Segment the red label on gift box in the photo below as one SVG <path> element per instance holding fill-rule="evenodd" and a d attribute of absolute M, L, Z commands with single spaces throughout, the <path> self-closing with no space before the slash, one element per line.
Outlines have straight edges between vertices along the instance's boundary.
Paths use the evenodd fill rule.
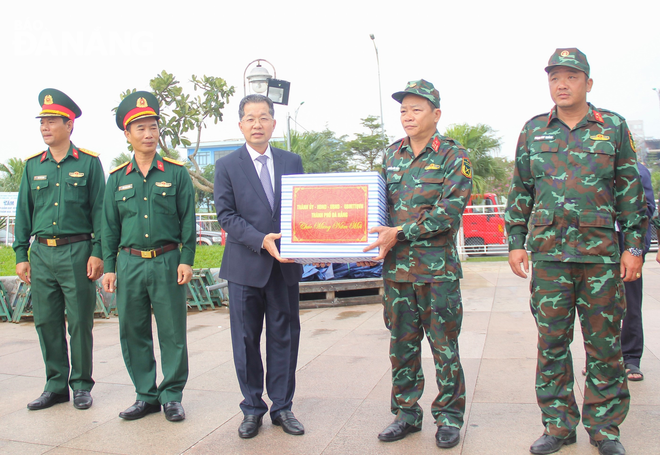
<path fill-rule="evenodd" d="M 292 243 L 358 243 L 367 241 L 368 209 L 368 185 L 333 185 L 331 186 L 294 186 L 292 204 Z"/>

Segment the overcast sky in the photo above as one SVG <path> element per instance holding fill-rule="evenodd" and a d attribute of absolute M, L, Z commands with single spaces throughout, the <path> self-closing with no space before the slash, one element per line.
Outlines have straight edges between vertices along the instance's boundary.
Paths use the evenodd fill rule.
<path fill-rule="evenodd" d="M 369 33 L 375 34 L 380 60 L 385 131 L 393 139 L 403 135 L 392 93 L 403 89 L 407 81 L 422 78 L 432 81 L 441 93 L 441 133 L 451 123 L 490 124 L 503 139 L 502 156 L 513 157 L 517 136 L 526 120 L 552 108 L 544 67 L 556 47 L 577 47 L 587 54 L 595 83 L 589 99 L 595 106 L 612 110 L 631 120 L 643 120 L 647 136 L 660 137 L 660 103 L 654 88 L 660 88 L 660 2 L 620 1 L 515 2 L 477 1 L 439 1 L 395 2 L 344 0 L 329 2 L 287 1 L 137 2 L 41 1 L 6 2 L 0 21 L 2 107 L 0 117 L 5 132 L 0 154 L 2 163 L 11 157 L 25 157 L 44 149 L 36 117 L 40 109 L 37 97 L 42 88 L 55 87 L 73 97 L 84 113 L 76 122 L 72 140 L 77 146 L 100 152 L 106 172 L 112 159 L 127 148 L 122 132 L 117 128 L 111 109 L 119 103 L 119 93 L 129 88 L 149 90 L 148 81 L 164 69 L 175 74 L 191 93 L 190 75 L 222 77 L 237 90 L 226 109 L 224 121 L 203 131 L 202 141 L 239 138 L 237 107 L 243 92 L 243 73 L 248 63 L 260 57 L 274 64 L 278 78 L 291 82 L 290 106 L 276 106 L 277 136 L 284 135 L 287 110 L 293 116 L 299 106 L 297 122 L 308 130 L 323 130 L 326 126 L 340 135 L 361 132 L 360 118 L 380 113 L 376 59 Z"/>

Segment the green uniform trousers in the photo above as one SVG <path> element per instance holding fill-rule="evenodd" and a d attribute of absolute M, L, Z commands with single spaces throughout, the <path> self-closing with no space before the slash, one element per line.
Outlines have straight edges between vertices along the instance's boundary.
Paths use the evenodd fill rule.
<path fill-rule="evenodd" d="M 434 360 L 437 385 L 439 392 L 432 404 L 432 414 L 438 426 L 444 425 L 462 428 L 465 408 L 465 382 L 459 354 L 458 339 L 461 327 L 463 314 L 459 281 L 423 283 L 396 282 L 384 279 L 384 315 L 385 325 L 391 331 L 390 350 L 390 359 L 392 366 L 392 385 L 391 410 L 398 420 L 403 420 L 412 425 L 421 427 L 423 412 L 418 402 L 423 392 L 425 383 L 421 363 L 421 343 L 425 331 L 430 345 Z"/>
<path fill-rule="evenodd" d="M 138 400 L 152 404 L 172 402 L 181 402 L 183 389 L 188 377 L 188 362 L 186 332 L 187 313 L 186 300 L 186 285 L 182 286 L 177 283 L 177 269 L 180 257 L 178 249 L 150 259 L 138 257 L 121 250 L 117 259 L 117 306 L 119 321 L 121 346 L 126 367 L 135 387 Z M 162 382 L 157 386 L 156 363 L 153 350 L 152 323 L 152 308 L 157 327 L 163 377 Z"/>
<path fill-rule="evenodd" d="M 91 390 L 94 384 L 92 377 L 92 358 L 93 342 L 92 333 L 96 303 L 95 283 L 87 277 L 87 263 L 92 251 L 91 241 L 85 241 L 54 247 L 48 247 L 35 240 L 31 247 L 31 291 L 34 322 L 39 338 L 46 371 L 46 385 L 44 391 L 68 395 L 68 385 L 74 390 Z M 67 322 L 70 339 L 71 361 L 70 370 L 66 336 L 66 327 Z"/>
<path fill-rule="evenodd" d="M 538 356 L 536 390 L 538 403 L 542 411 L 542 420 L 545 427 L 545 434 L 565 438 L 575 430 L 580 420 L 580 414 L 574 395 L 574 377 L 572 355 L 569 347 L 573 339 L 575 314 L 577 309 L 580 319 L 586 354 L 587 375 L 582 414 L 583 425 L 594 441 L 619 438 L 619 426 L 627 415 L 630 398 L 620 343 L 620 326 L 625 313 L 625 295 L 619 264 L 569 263 L 546 261 L 534 261 L 531 285 L 531 310 L 538 326 Z"/>

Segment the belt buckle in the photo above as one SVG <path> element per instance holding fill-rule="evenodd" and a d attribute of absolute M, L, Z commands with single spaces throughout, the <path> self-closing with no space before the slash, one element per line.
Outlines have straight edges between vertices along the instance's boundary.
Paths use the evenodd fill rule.
<path fill-rule="evenodd" d="M 154 250 L 149 250 L 147 251 L 141 251 L 141 257 L 144 258 L 149 259 L 154 257 L 153 254 L 156 251 Z"/>
<path fill-rule="evenodd" d="M 47 241 L 47 246 L 52 247 L 53 247 L 57 246 L 57 239 L 46 239 Z"/>

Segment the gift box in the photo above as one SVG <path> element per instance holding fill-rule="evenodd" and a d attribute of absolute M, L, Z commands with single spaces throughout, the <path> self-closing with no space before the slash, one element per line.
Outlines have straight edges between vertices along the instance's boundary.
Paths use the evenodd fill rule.
<path fill-rule="evenodd" d="M 289 175 L 282 176 L 281 225 L 281 256 L 302 264 L 325 262 L 344 263 L 370 261 L 379 254 L 378 248 L 365 253 L 363 249 L 377 240 L 378 234 L 367 233 L 373 227 L 387 224 L 388 215 L 387 210 L 386 185 L 379 172 L 357 172 L 350 173 L 307 174 Z"/>

